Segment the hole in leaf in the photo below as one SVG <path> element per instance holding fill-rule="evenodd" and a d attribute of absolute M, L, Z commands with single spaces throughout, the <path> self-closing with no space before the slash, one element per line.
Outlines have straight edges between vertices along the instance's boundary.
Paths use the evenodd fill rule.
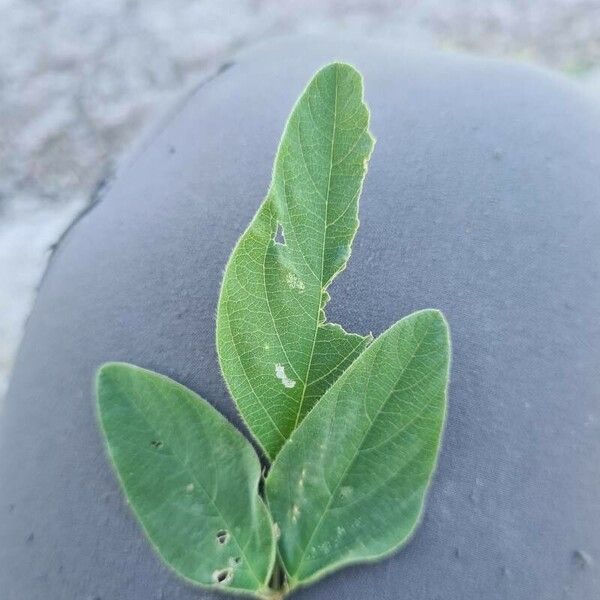
<path fill-rule="evenodd" d="M 234 568 L 240 565 L 241 563 L 241 557 L 233 557 L 229 559 L 229 563 L 230 567 Z"/>
<path fill-rule="evenodd" d="M 228 531 L 224 530 L 219 530 L 216 535 L 216 539 L 219 544 L 224 545 L 229 542 L 230 535 Z"/>
<path fill-rule="evenodd" d="M 284 231 L 282 225 L 278 223 L 275 235 L 273 239 L 275 243 L 281 245 L 285 245 L 286 243 L 284 235 Z"/>
<path fill-rule="evenodd" d="M 162 441 L 153 440 L 150 444 L 153 448 L 158 449 L 160 449 L 163 445 Z"/>
<path fill-rule="evenodd" d="M 233 577 L 233 569 L 229 568 L 225 569 L 219 570 L 214 571 L 212 577 L 214 583 L 222 585 L 227 585 L 232 581 Z"/>

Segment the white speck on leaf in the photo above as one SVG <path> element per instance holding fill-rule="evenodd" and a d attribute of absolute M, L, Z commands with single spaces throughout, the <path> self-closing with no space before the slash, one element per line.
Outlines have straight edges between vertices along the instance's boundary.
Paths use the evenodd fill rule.
<path fill-rule="evenodd" d="M 304 482 L 306 474 L 306 470 L 307 469 L 303 468 L 301 474 L 301 476 L 298 482 L 298 486 L 300 487 L 304 487 Z"/>
<path fill-rule="evenodd" d="M 287 388 L 292 388 L 296 385 L 296 381 L 291 379 L 286 376 L 285 371 L 285 367 L 280 364 L 275 364 L 275 373 L 277 378 L 281 380 L 282 384 Z"/>
<path fill-rule="evenodd" d="M 303 292 L 305 289 L 305 285 L 303 281 L 299 277 L 293 273 L 289 272 L 286 277 L 286 281 L 288 285 L 291 289 L 296 289 L 300 292 Z"/>
<path fill-rule="evenodd" d="M 187 490 L 185 491 L 189 493 L 192 492 L 194 489 L 194 485 L 195 484 L 191 483 L 187 485 L 185 489 Z"/>

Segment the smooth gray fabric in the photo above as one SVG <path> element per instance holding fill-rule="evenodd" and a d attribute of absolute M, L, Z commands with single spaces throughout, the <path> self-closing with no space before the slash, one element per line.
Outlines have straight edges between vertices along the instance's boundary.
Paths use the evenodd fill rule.
<path fill-rule="evenodd" d="M 344 570 L 297 594 L 298 599 L 523 600 L 590 599 L 598 595 L 600 551 L 600 114 L 572 83 L 554 75 L 509 63 L 449 55 L 413 56 L 389 46 L 364 42 L 299 39 L 278 42 L 246 54 L 195 93 L 180 112 L 117 179 L 102 201 L 69 231 L 53 256 L 27 327 L 0 424 L 0 596 L 5 600 L 190 600 L 222 597 L 185 585 L 161 565 L 131 515 L 108 464 L 95 419 L 92 378 L 100 362 L 123 359 L 170 375 L 203 395 L 237 425 L 241 424 L 219 374 L 214 341 L 215 311 L 222 272 L 230 250 L 256 210 L 268 186 L 276 146 L 292 104 L 315 69 L 334 57 L 354 62 L 364 73 L 376 144 L 360 206 L 361 225 L 348 268 L 334 283 L 328 315 L 351 330 L 378 334 L 403 315 L 428 306 L 442 308 L 452 328 L 453 362 L 448 422 L 440 462 L 421 527 L 408 547 L 381 563 Z"/>

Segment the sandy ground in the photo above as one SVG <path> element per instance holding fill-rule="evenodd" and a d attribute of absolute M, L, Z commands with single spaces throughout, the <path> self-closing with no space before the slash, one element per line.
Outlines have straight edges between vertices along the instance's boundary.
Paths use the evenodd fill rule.
<path fill-rule="evenodd" d="M 413 46 L 462 49 L 483 54 L 507 56 L 547 66 L 576 78 L 600 99 L 600 0 L 487 0 L 480 2 L 465 0 L 302 0 L 168 0 L 0 0 L 0 398 L 4 390 L 18 341 L 52 242 L 84 205 L 145 127 L 204 75 L 233 51 L 259 40 L 286 33 L 338 31 L 392 39 Z"/>

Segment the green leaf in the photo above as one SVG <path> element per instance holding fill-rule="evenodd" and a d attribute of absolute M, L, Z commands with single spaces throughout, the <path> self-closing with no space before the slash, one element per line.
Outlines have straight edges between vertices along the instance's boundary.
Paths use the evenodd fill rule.
<path fill-rule="evenodd" d="M 292 587 L 309 582 L 345 564 L 373 560 L 389 553 L 406 542 L 418 523 L 437 457 L 445 415 L 449 360 L 449 338 L 446 322 L 439 311 L 425 310 L 400 320 L 368 347 L 323 396 L 280 452 L 267 479 L 266 492 L 270 510 L 281 531 L 278 550 Z"/>
<path fill-rule="evenodd" d="M 265 593 L 274 562 L 275 545 L 271 519 L 258 491 L 260 465 L 253 448 L 214 408 L 188 389 L 164 376 L 128 364 L 110 363 L 100 369 L 97 380 L 97 394 L 100 420 L 108 445 L 108 449 L 126 496 L 148 537 L 166 563 L 183 577 L 203 586 L 226 588 L 233 591 Z"/>
<path fill-rule="evenodd" d="M 269 458 L 273 459 L 291 433 L 325 391 L 366 347 L 371 338 L 347 333 L 338 325 L 325 323 L 326 288 L 346 264 L 358 225 L 358 201 L 374 141 L 369 131 L 369 112 L 363 101 L 363 86 L 360 74 L 349 65 L 336 63 L 324 68 L 315 75 L 295 106 L 287 124 L 277 153 L 271 185 L 265 200 L 249 227 L 239 241 L 227 265 L 220 296 L 217 321 L 217 345 L 222 373 L 243 418 Z M 285 240 L 278 241 L 278 226 Z"/>

